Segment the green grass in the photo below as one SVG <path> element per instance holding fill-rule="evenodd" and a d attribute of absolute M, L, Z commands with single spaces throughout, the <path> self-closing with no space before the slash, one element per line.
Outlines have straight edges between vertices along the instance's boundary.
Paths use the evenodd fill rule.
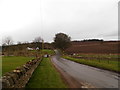
<path fill-rule="evenodd" d="M 52 55 L 55 53 L 54 50 L 48 49 L 47 49 L 40 50 L 40 54 L 41 53 Z M 28 52 L 38 52 L 35 50 L 31 50 Z"/>
<path fill-rule="evenodd" d="M 29 57 L 15 56 L 5 56 L 3 57 L 2 58 L 2 75 L 5 74 L 5 73 L 10 71 L 16 68 L 17 67 L 21 66 L 27 62 L 28 61 L 32 59 L 34 59 Z"/>
<path fill-rule="evenodd" d="M 2 56 L 0 56 L 0 78 L 2 75 Z"/>
<path fill-rule="evenodd" d="M 107 60 L 101 60 L 99 63 L 99 60 L 90 60 L 80 59 L 72 58 L 67 56 L 63 56 L 63 58 L 73 61 L 75 61 L 75 62 L 87 65 L 93 66 L 99 68 L 105 69 L 117 72 L 120 72 L 119 66 L 120 68 L 120 62 L 116 61 L 109 61 L 109 64 Z"/>
<path fill-rule="evenodd" d="M 102 58 L 116 58 L 120 57 L 120 55 L 114 54 L 79 54 L 75 56 L 89 57 Z"/>
<path fill-rule="evenodd" d="M 60 75 L 56 70 L 52 64 L 49 58 L 44 58 L 41 63 L 34 72 L 30 80 L 26 86 L 26 88 L 66 88 L 67 87 L 64 83 L 60 76 Z"/>
<path fill-rule="evenodd" d="M 41 51 L 44 52 L 46 54 L 48 54 L 53 55 L 54 53 L 54 51 L 49 49 L 45 49 Z"/>

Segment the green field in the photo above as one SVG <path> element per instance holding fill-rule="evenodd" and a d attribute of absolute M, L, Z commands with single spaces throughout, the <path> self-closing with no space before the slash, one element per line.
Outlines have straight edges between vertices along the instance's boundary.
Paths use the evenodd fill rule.
<path fill-rule="evenodd" d="M 58 73 L 52 64 L 49 58 L 44 58 L 40 64 L 34 72 L 30 80 L 26 86 L 26 88 L 65 88 L 68 86 L 66 86 L 61 78 L 60 74 Z"/>
<path fill-rule="evenodd" d="M 67 56 L 63 56 L 63 58 L 73 61 L 75 61 L 75 62 L 87 65 L 93 66 L 99 68 L 105 69 L 117 72 L 119 71 L 120 73 L 119 65 L 120 67 L 120 62 L 118 61 L 109 61 L 109 64 L 107 60 L 101 60 L 99 63 L 99 60 L 90 60 L 82 59 L 78 59 Z"/>
<path fill-rule="evenodd" d="M 45 49 L 41 51 L 44 52 L 42 53 L 53 55 L 54 53 L 54 51 L 53 50 Z"/>
<path fill-rule="evenodd" d="M 5 56 L 3 57 L 2 58 L 2 75 L 5 74 L 5 73 L 10 71 L 16 68 L 17 67 L 18 67 L 24 64 L 28 61 L 32 59 L 34 59 L 29 57 L 15 56 Z"/>
<path fill-rule="evenodd" d="M 88 57 L 103 58 L 116 58 L 120 57 L 120 55 L 114 54 L 79 54 L 75 56 Z"/>
<path fill-rule="evenodd" d="M 39 53 L 41 53 L 53 55 L 54 53 L 54 51 L 50 49 L 43 49 L 42 51 L 41 49 Z M 30 52 L 38 52 L 35 50 L 30 50 Z"/>

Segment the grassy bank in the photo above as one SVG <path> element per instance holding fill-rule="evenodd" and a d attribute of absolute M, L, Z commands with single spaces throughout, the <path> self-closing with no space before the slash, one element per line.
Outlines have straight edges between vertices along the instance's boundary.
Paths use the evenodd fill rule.
<path fill-rule="evenodd" d="M 88 57 L 101 58 L 116 58 L 120 57 L 120 55 L 116 54 L 79 54 L 75 56 Z"/>
<path fill-rule="evenodd" d="M 117 72 L 119 71 L 120 73 L 119 65 L 120 67 L 120 62 L 116 61 L 109 61 L 109 65 L 107 60 L 101 60 L 99 63 L 99 60 L 90 60 L 80 59 L 72 58 L 67 56 L 63 56 L 63 58 L 73 61 L 77 62 L 78 63 L 87 65 L 92 66 L 99 68 L 105 69 Z"/>
<path fill-rule="evenodd" d="M 52 64 L 49 58 L 44 58 L 41 63 L 37 68 L 33 74 L 30 80 L 26 86 L 26 88 L 66 88 L 66 86 L 60 76 L 60 75 L 56 70 Z"/>
<path fill-rule="evenodd" d="M 34 59 L 29 57 L 15 56 L 5 56 L 3 57 L 2 58 L 2 75 L 5 73 L 10 71 L 16 68 L 17 67 L 18 67 L 24 64 L 28 61 L 32 59 Z"/>

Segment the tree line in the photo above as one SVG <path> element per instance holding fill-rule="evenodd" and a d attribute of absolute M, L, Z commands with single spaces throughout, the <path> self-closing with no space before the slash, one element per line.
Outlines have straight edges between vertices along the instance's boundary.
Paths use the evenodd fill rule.
<path fill-rule="evenodd" d="M 27 47 L 34 48 L 38 48 L 38 50 L 41 50 L 42 48 L 42 44 L 44 40 L 39 36 L 39 37 L 34 38 L 34 39 L 31 43 L 27 42 L 21 43 L 22 42 L 17 42 L 17 44 L 13 44 L 13 41 L 11 37 L 7 37 L 3 40 L 2 45 L 2 50 L 3 52 L 7 52 L 9 56 L 9 54 L 15 52 L 24 53 L 22 54 L 27 53 L 26 47 L 27 49 Z M 63 51 L 70 47 L 71 45 L 71 41 L 72 43 L 71 39 L 72 38 L 68 35 L 64 33 L 59 33 L 55 34 L 55 37 L 53 38 L 53 42 L 51 43 L 44 43 L 44 49 L 59 49 Z M 82 42 L 91 41 L 104 41 L 101 39 L 86 39 L 81 41 L 84 41 Z M 79 42 L 77 41 L 72 41 L 75 42 Z"/>

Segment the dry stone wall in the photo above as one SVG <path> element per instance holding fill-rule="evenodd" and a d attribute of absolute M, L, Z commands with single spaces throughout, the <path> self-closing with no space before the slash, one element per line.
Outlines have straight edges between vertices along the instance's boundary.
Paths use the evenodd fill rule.
<path fill-rule="evenodd" d="M 24 88 L 25 86 L 28 82 L 32 75 L 34 71 L 40 63 L 41 62 L 41 58 L 37 58 L 39 59 L 35 59 L 31 60 L 22 66 L 21 67 L 17 67 L 16 69 L 10 72 L 8 72 L 5 74 L 3 76 L 0 80 L 0 83 L 2 83 L 2 88 Z"/>

